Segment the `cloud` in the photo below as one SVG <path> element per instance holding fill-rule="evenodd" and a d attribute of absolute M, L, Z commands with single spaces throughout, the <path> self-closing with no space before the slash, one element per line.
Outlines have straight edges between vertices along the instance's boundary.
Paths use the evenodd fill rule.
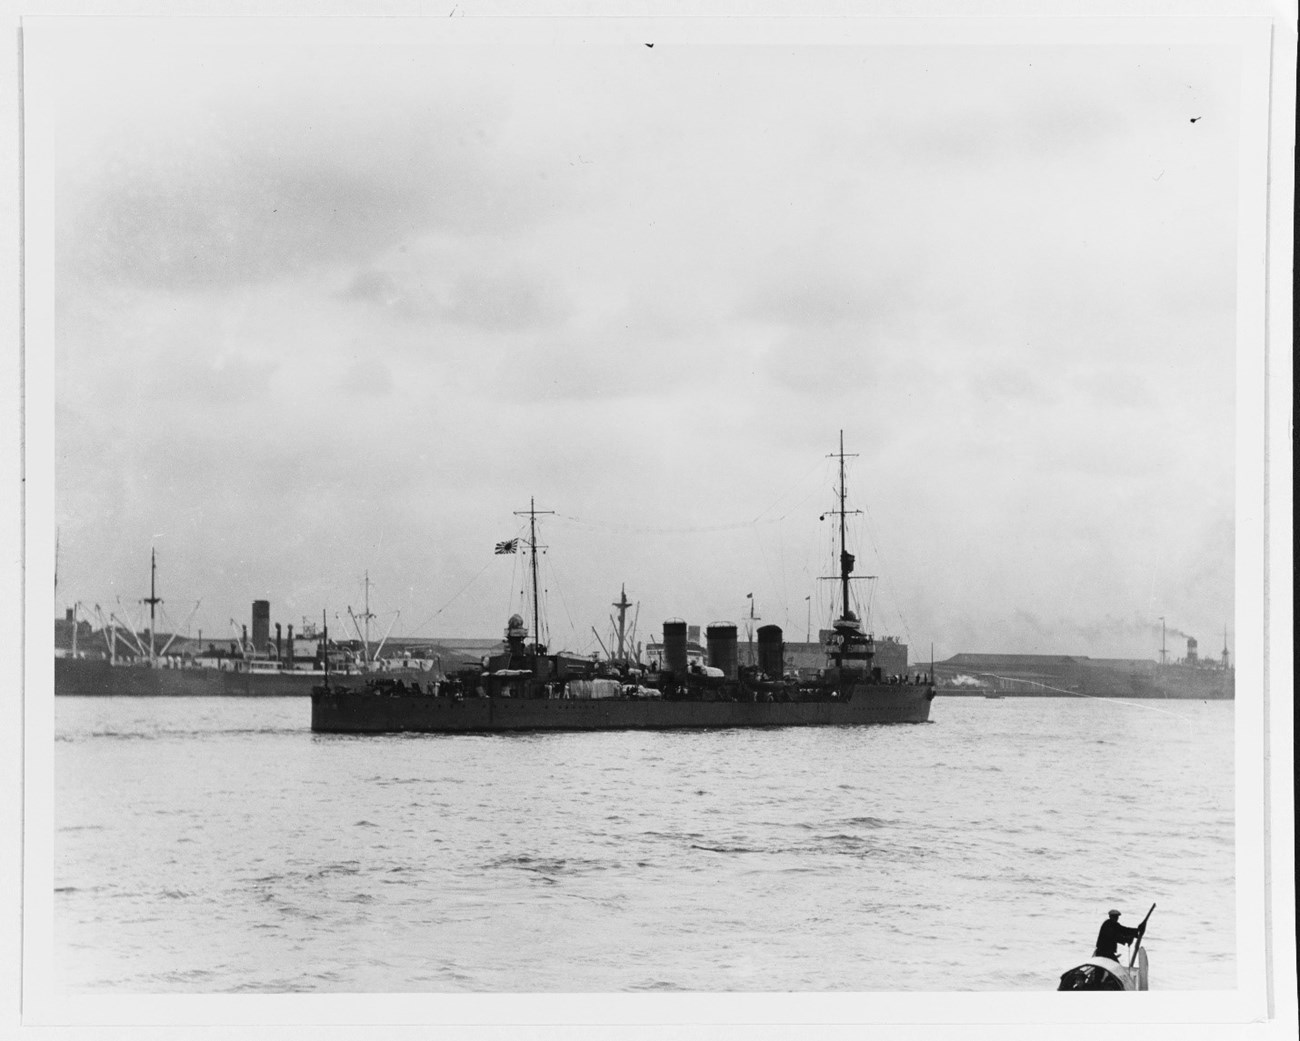
<path fill-rule="evenodd" d="M 925 119 L 889 127 L 889 133 L 881 135 L 906 162 L 950 164 L 954 167 L 999 167 L 1009 160 L 1039 163 L 1085 153 L 1129 132 L 1130 118 L 1122 106 L 1095 98 L 1087 100 L 1034 97 L 1008 107 L 989 107 L 984 99 L 955 99 L 951 110 L 938 119 Z"/>
<path fill-rule="evenodd" d="M 365 269 L 357 272 L 341 295 L 345 298 L 369 303 L 408 319 L 418 318 L 425 313 L 411 293 L 388 271 L 373 269 Z"/>
<path fill-rule="evenodd" d="M 995 361 L 988 363 L 978 360 L 965 365 L 967 384 L 976 397 L 992 402 L 998 402 L 1000 406 L 1013 406 L 1019 403 L 1050 404 L 1060 398 L 1053 388 L 1033 372 L 1032 368 L 1025 365 L 1023 360 L 1018 363 Z"/>
<path fill-rule="evenodd" d="M 395 187 L 363 181 L 344 170 L 308 161 L 296 172 L 241 143 L 225 152 L 216 141 L 202 151 L 180 156 L 138 153 L 129 164 L 114 164 L 65 225 L 65 263 L 84 277 L 124 281 L 147 287 L 189 289 L 254 282 L 295 274 L 305 266 L 371 253 L 388 245 L 402 227 L 392 216 L 413 207 L 399 204 Z"/>
<path fill-rule="evenodd" d="M 432 327 L 443 325 L 468 327 L 485 332 L 543 332 L 561 325 L 574 312 L 559 276 L 519 257 L 517 246 L 484 235 L 469 240 L 439 236 L 425 241 L 406 244 L 354 272 L 339 297 L 367 304 L 400 320 Z"/>
<path fill-rule="evenodd" d="M 825 572 L 825 526 L 815 523 L 835 476 L 826 460 L 842 427 L 856 462 L 849 493 L 872 513 L 860 560 L 880 546 L 901 614 L 951 650 L 1068 650 L 1133 611 L 1215 615 L 1231 596 L 1235 175 L 1230 68 L 1124 48 L 1063 48 L 1040 65 L 1038 51 L 973 47 L 553 48 L 281 45 L 203 46 L 196 32 L 184 47 L 112 48 L 62 81 L 58 245 L 58 495 L 67 555 L 86 547 L 82 585 L 135 583 L 151 532 L 166 529 L 182 584 L 243 609 L 255 586 L 309 614 L 361 569 L 422 606 L 471 585 L 486 559 L 528 498 L 607 529 L 548 527 L 575 620 L 602 618 L 623 577 L 650 617 L 730 615 L 751 588 L 772 617 L 804 623 L 805 597 Z M 437 624 L 469 636 L 498 632 L 503 597 L 460 600 Z M 1190 134 L 1173 81 L 1189 76 L 1218 107 Z"/>
<path fill-rule="evenodd" d="M 794 266 L 763 285 L 755 286 L 751 294 L 737 310 L 739 317 L 801 329 L 841 325 L 851 323 L 861 326 L 884 325 L 914 307 L 913 287 L 897 273 L 865 272 L 859 280 L 852 279 L 843 270 L 827 270 L 824 266 L 811 264 Z"/>
<path fill-rule="evenodd" d="M 340 389 L 359 394 L 366 397 L 385 397 L 394 389 L 394 379 L 391 368 L 380 358 L 372 357 L 356 359 L 341 377 Z"/>
<path fill-rule="evenodd" d="M 620 350 L 611 345 L 601 349 L 585 335 L 580 342 L 547 341 L 544 346 L 502 357 L 497 385 L 505 397 L 516 402 L 543 400 L 569 404 L 605 402 L 634 398 L 653 398 L 672 394 L 672 375 L 663 368 L 663 358 L 650 353 Z"/>
<path fill-rule="evenodd" d="M 478 273 L 473 275 L 463 274 L 453 282 L 449 305 L 443 314 L 450 320 L 488 329 L 505 330 L 537 329 L 553 325 L 566 311 L 538 279 L 530 278 L 517 272 L 503 272 L 494 274 Z"/>
<path fill-rule="evenodd" d="M 495 161 L 492 139 L 506 117 L 488 94 L 466 107 L 433 109 L 400 95 L 343 97 L 337 84 L 312 97 L 296 90 L 272 105 L 240 99 L 209 110 L 183 109 L 154 124 L 138 118 L 61 176 L 59 236 L 61 270 L 89 279 L 171 289 L 193 289 L 252 284 L 339 262 L 361 263 L 407 240 L 432 231 L 466 236 L 526 226 L 551 210 L 557 202 L 554 183 L 537 178 L 535 169 Z"/>

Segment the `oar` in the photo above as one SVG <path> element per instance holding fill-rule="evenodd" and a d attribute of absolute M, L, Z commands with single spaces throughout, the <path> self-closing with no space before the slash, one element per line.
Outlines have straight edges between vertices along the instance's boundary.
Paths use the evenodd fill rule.
<path fill-rule="evenodd" d="M 1129 968 L 1131 969 L 1136 959 L 1138 950 L 1140 947 L 1147 922 L 1155 908 L 1157 904 L 1153 903 L 1147 914 L 1138 926 L 1138 934 L 1133 946 L 1130 957 Z"/>

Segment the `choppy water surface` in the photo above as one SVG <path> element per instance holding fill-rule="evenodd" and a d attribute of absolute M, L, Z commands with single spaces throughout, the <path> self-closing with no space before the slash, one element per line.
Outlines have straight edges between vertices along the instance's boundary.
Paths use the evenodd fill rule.
<path fill-rule="evenodd" d="M 1058 974 L 1089 955 L 1098 924 L 1113 904 L 1133 923 L 1158 900 L 1148 937 L 1154 989 L 1234 987 L 1232 703 L 937 698 L 931 725 L 701 732 L 349 737 L 310 734 L 307 699 L 58 699 L 57 705 L 55 816 L 55 974 L 72 989 L 156 992 L 242 991 L 1053 990 Z"/>

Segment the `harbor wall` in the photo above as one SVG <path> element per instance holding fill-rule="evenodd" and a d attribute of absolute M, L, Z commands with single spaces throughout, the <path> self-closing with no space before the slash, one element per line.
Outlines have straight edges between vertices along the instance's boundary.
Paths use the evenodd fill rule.
<path fill-rule="evenodd" d="M 1235 697 L 1235 671 L 1212 663 L 1163 665 L 1140 659 L 1094 659 L 1084 656 L 1056 655 L 1005 655 L 964 653 L 934 664 L 934 679 L 940 695 L 953 696 L 1075 697 L 1154 698 L 1225 700 Z"/>

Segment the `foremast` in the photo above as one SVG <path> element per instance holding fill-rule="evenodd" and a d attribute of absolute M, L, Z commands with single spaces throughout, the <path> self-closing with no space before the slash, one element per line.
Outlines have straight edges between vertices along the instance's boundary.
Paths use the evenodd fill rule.
<path fill-rule="evenodd" d="M 530 497 L 530 508 L 526 511 L 515 511 L 516 516 L 529 516 L 529 547 L 533 610 L 533 642 L 532 651 L 536 654 L 545 654 L 546 647 L 542 640 L 542 626 L 540 616 L 540 608 L 536 529 L 536 516 L 553 514 L 553 511 L 538 511 L 535 507 L 535 498 Z"/>
<path fill-rule="evenodd" d="M 487 682 L 488 696 L 523 697 L 534 696 L 531 692 L 538 684 L 546 683 L 553 670 L 542 635 L 543 627 L 540 611 L 540 584 L 537 558 L 539 547 L 537 540 L 536 517 L 554 512 L 536 510 L 535 498 L 531 497 L 528 510 L 515 511 L 515 516 L 526 516 L 529 520 L 527 550 L 531 558 L 529 568 L 532 587 L 532 641 L 529 643 L 529 629 L 521 612 L 512 614 L 506 624 L 503 652 L 485 659 L 483 677 Z M 498 545 L 498 552 L 515 553 L 519 538 Z"/>

